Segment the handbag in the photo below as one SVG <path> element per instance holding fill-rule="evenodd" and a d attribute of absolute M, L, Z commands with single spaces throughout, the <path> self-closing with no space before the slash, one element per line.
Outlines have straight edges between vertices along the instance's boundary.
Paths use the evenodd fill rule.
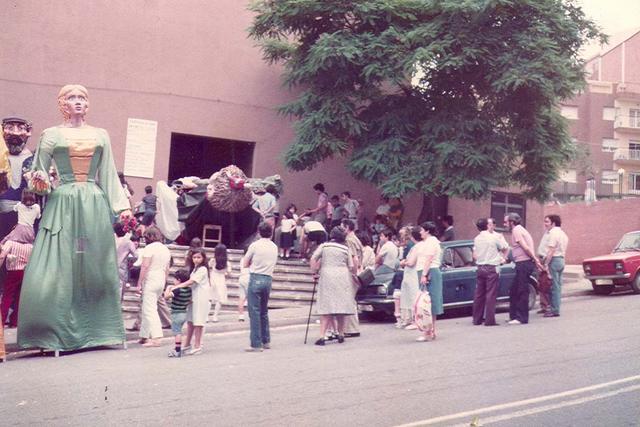
<path fill-rule="evenodd" d="M 414 322 L 418 329 L 428 335 L 435 337 L 435 320 L 432 315 L 431 304 L 431 298 L 429 292 L 423 287 L 416 298 L 413 309 L 414 318 Z"/>

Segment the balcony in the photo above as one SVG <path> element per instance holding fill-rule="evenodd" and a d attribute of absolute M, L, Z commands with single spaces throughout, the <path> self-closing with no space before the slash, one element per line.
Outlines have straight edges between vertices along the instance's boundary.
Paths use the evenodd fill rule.
<path fill-rule="evenodd" d="M 614 129 L 617 131 L 636 133 L 640 133 L 640 115 L 635 114 L 633 115 L 617 115 L 614 124 Z"/>
<path fill-rule="evenodd" d="M 620 83 L 615 85 L 615 90 L 616 100 L 623 101 L 629 101 L 636 102 L 640 101 L 640 83 L 630 82 L 625 83 Z"/>
<path fill-rule="evenodd" d="M 620 163 L 624 163 L 637 164 L 637 162 L 640 162 L 640 149 L 619 149 L 614 150 L 613 158 L 615 162 Z"/>

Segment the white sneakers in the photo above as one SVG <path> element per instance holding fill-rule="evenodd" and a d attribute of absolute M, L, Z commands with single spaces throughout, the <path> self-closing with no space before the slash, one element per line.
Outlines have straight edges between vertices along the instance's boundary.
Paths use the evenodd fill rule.
<path fill-rule="evenodd" d="M 515 319 L 513 319 L 509 321 L 508 320 L 507 324 L 512 325 L 520 325 L 522 324 L 519 320 Z"/>

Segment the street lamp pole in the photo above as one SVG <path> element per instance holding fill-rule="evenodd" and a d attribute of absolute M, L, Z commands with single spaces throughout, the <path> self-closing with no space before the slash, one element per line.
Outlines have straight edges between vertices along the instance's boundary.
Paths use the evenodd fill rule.
<path fill-rule="evenodd" d="M 619 198 L 622 199 L 623 187 L 623 179 L 625 171 L 623 168 L 619 168 L 621 169 L 618 169 L 619 181 Z"/>

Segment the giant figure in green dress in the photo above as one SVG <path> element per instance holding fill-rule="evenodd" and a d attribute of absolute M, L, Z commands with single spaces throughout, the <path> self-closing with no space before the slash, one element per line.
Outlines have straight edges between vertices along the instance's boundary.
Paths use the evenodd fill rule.
<path fill-rule="evenodd" d="M 85 119 L 89 104 L 87 89 L 79 85 L 66 85 L 59 91 L 58 102 L 64 117 L 64 124 L 46 129 L 41 136 L 32 169 L 30 187 L 42 194 L 49 191 L 47 173 L 53 160 L 58 171 L 60 185 L 50 193 L 42 218 L 30 262 L 26 268 L 21 295 L 18 328 L 18 343 L 20 347 L 68 350 L 123 343 L 125 336 L 119 300 L 119 285 L 112 225 L 113 216 L 129 210 L 129 204 L 118 178 L 113 158 L 108 134 L 105 130 L 87 125 Z"/>

